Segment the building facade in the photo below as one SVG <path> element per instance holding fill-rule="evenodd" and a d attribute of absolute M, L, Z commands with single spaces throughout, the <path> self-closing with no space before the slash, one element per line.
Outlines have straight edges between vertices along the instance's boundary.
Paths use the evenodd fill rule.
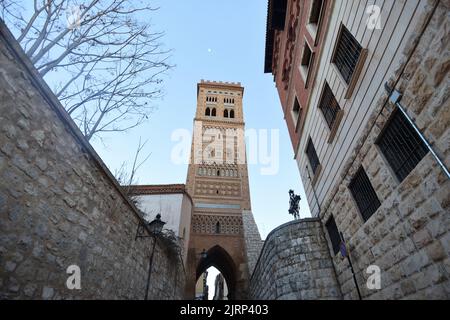
<path fill-rule="evenodd" d="M 144 217 L 147 222 L 153 221 L 158 213 L 161 215 L 161 219 L 165 224 L 163 229 L 172 231 L 179 241 L 184 264 L 187 264 L 187 255 L 189 242 L 191 218 L 192 217 L 193 203 L 192 199 L 187 192 L 184 184 L 173 184 L 171 185 L 145 185 L 131 186 L 132 199 L 136 202 L 136 206 L 144 213 Z"/>
<path fill-rule="evenodd" d="M 213 300 L 227 300 L 228 292 L 227 286 L 224 278 L 222 274 L 218 274 L 215 279 L 215 283 L 214 288 L 215 292 L 214 293 Z"/>
<path fill-rule="evenodd" d="M 450 298 L 450 217 L 449 213 L 450 181 L 447 171 L 450 163 L 449 65 L 449 1 L 410 0 L 406 1 L 288 1 L 269 1 L 265 70 L 273 74 L 290 133 L 295 155 L 313 216 L 321 220 L 328 242 L 337 280 L 344 299 L 358 299 L 358 294 L 347 259 L 343 259 L 339 252 L 341 242 L 346 243 L 363 299 Z M 381 276 L 381 284 L 375 288 L 366 285 L 371 273 L 375 269 Z M 307 18 L 321 6 L 319 24 L 313 27 Z M 310 42 L 315 30 L 319 38 L 317 47 L 313 48 Z M 305 69 L 305 63 L 310 60 L 309 69 Z M 310 50 L 314 59 L 307 59 Z M 306 86 L 302 81 L 307 70 L 306 77 Z M 440 165 L 433 152 L 444 165 Z"/>
<path fill-rule="evenodd" d="M 196 280 L 206 269 L 213 265 L 222 272 L 228 284 L 231 298 L 245 298 L 248 287 L 249 268 L 248 261 L 257 258 L 258 252 L 247 250 L 249 242 L 246 242 L 246 230 L 257 230 L 252 217 L 248 219 L 251 214 L 251 208 L 247 165 L 245 155 L 243 104 L 242 104 L 244 89 L 239 83 L 230 83 L 207 81 L 202 80 L 197 87 L 197 108 L 195 118 L 191 154 L 191 161 L 189 166 L 186 187 L 194 202 L 188 258 L 188 273 L 187 296 L 193 296 Z M 202 251 L 207 251 L 206 258 L 202 258 Z M 244 226 L 243 215 L 247 218 Z M 253 252 L 254 258 L 247 256 Z M 253 221 L 252 227 L 247 225 Z"/>
<path fill-rule="evenodd" d="M 266 35 L 265 72 L 273 74 L 278 92 L 290 138 L 294 149 L 298 149 L 302 130 L 305 122 L 305 116 L 317 73 L 319 56 L 324 40 L 333 1 L 329 0 L 314 1 L 310 0 L 302 1 L 284 1 L 269 1 Z"/>

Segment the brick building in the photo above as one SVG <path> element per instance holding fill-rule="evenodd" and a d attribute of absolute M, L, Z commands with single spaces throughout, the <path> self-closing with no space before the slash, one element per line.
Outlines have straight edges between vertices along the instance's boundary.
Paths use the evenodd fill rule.
<path fill-rule="evenodd" d="M 215 266 L 223 275 L 227 283 L 231 299 L 247 298 L 249 274 L 258 256 L 261 240 L 251 212 L 248 173 L 245 151 L 243 104 L 242 104 L 244 89 L 239 83 L 231 83 L 202 80 L 197 86 L 197 106 L 195 115 L 191 155 L 186 184 L 186 190 L 192 197 L 194 205 L 191 223 L 188 257 L 186 293 L 188 297 L 193 297 L 195 283 L 202 273 L 211 266 Z M 206 251 L 206 258 L 201 254 Z"/>
<path fill-rule="evenodd" d="M 333 0 L 325 1 L 269 1 L 268 12 L 265 71 L 273 74 L 312 214 L 321 221 L 332 259 L 338 285 L 344 299 L 357 299 L 358 295 L 347 260 L 340 257 L 341 232 L 347 244 L 363 299 L 450 298 L 450 179 L 445 171 L 450 165 L 449 60 L 449 2 L 419 0 L 374 2 Z M 371 290 L 365 285 L 368 278 L 367 268 L 372 265 L 379 266 L 381 273 L 381 289 Z M 443 165 L 434 156 L 415 128 L 424 136 Z M 402 95 L 398 105 L 394 103 L 396 92 Z"/>

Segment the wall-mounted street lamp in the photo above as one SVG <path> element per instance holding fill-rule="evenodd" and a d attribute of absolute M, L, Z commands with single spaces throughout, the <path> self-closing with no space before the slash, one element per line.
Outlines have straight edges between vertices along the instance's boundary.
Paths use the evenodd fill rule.
<path fill-rule="evenodd" d="M 148 225 L 149 228 L 151 233 L 156 234 L 158 234 L 162 232 L 163 227 L 166 223 L 161 220 L 161 215 L 159 214 L 157 214 L 156 218 L 151 222 Z"/>
<path fill-rule="evenodd" d="M 208 256 L 208 255 L 205 249 L 203 249 L 203 250 L 200 254 L 201 259 L 203 260 L 207 258 Z"/>
<path fill-rule="evenodd" d="M 150 235 L 146 235 L 144 230 L 145 228 L 142 222 L 139 224 L 136 236 L 136 240 L 139 238 L 153 238 L 153 242 L 152 249 L 150 257 L 149 265 L 148 278 L 145 295 L 144 301 L 148 299 L 148 293 L 150 284 L 152 268 L 154 253 L 158 235 L 161 234 L 163 227 L 166 223 L 161 220 L 161 215 L 157 214 L 156 218 L 154 220 L 147 224 L 147 227 L 150 232 Z"/>

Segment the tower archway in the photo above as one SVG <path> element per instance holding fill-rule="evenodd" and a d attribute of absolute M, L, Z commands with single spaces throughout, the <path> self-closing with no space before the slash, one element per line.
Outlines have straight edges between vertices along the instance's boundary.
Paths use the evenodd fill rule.
<path fill-rule="evenodd" d="M 228 299 L 231 300 L 235 299 L 236 285 L 237 280 L 236 275 L 236 267 L 234 262 L 231 256 L 221 246 L 217 245 L 208 250 L 207 253 L 206 258 L 201 259 L 198 264 L 196 271 L 196 282 L 200 277 L 208 268 L 213 267 L 220 271 L 225 279 L 228 287 Z"/>

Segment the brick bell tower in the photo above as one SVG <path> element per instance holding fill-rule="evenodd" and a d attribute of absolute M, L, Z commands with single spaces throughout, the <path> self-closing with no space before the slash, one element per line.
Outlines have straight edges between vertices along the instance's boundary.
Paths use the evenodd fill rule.
<path fill-rule="evenodd" d="M 197 107 L 194 122 L 194 129 L 191 150 L 191 156 L 186 185 L 188 192 L 192 196 L 194 204 L 188 255 L 186 298 L 194 298 L 195 282 L 207 268 L 213 266 L 220 270 L 226 280 L 229 291 L 228 299 L 245 299 L 248 286 L 249 276 L 248 257 L 244 232 L 243 214 L 251 215 L 248 173 L 245 150 L 243 110 L 242 105 L 244 88 L 238 83 L 207 81 L 202 80 L 197 86 Z M 206 256 L 201 252 L 207 252 Z"/>

